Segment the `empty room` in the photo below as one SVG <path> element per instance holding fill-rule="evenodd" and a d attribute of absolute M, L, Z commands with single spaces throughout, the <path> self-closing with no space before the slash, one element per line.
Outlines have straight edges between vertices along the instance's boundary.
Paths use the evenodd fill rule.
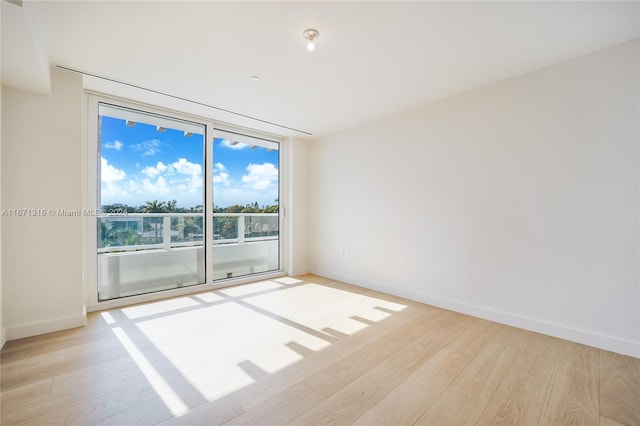
<path fill-rule="evenodd" d="M 286 425 L 640 425 L 640 1 L 260 1 L 63 1 L 1 0 L 0 205 L 0 424 L 5 425 Z"/>

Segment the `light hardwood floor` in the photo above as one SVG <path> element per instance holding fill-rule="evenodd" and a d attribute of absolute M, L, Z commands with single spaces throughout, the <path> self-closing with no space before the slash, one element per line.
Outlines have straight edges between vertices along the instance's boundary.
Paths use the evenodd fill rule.
<path fill-rule="evenodd" d="M 306 276 L 261 282 L 153 303 L 90 314 L 88 327 L 8 342 L 1 352 L 1 425 L 61 424 L 98 425 L 328 424 L 529 425 L 640 425 L 640 360 L 478 319 L 315 276 Z"/>

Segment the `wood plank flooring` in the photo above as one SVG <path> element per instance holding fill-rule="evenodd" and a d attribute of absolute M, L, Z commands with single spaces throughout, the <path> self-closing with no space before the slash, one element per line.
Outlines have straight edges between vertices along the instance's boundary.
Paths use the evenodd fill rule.
<path fill-rule="evenodd" d="M 90 314 L 88 327 L 8 342 L 0 353 L 0 424 L 5 425 L 75 424 L 80 425 L 283 425 L 287 424 L 428 425 L 617 425 L 640 426 L 640 360 L 451 312 L 312 275 L 265 281 L 147 304 Z"/>

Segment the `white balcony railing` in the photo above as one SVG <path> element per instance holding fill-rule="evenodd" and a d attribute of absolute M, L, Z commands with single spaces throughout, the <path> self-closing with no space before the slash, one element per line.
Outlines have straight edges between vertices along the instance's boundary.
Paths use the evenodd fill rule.
<path fill-rule="evenodd" d="M 202 246 L 204 237 L 203 213 L 130 213 L 125 215 L 108 214 L 100 216 L 98 226 L 98 253 L 106 253 L 155 249 L 168 249 L 182 247 Z M 229 244 L 242 244 L 250 242 L 277 240 L 279 235 L 278 213 L 214 213 L 214 245 Z"/>
<path fill-rule="evenodd" d="M 204 214 L 200 213 L 130 213 L 126 215 L 103 215 L 98 220 L 98 256 L 99 296 L 102 300 L 203 283 L 205 278 L 203 235 Z M 212 279 L 216 280 L 275 270 L 280 268 L 278 213 L 217 213 L 213 215 L 214 226 Z"/>

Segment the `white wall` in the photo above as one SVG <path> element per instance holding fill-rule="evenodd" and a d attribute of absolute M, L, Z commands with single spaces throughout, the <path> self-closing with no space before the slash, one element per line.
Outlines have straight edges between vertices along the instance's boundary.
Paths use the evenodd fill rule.
<path fill-rule="evenodd" d="M 434 103 L 311 143 L 310 210 L 311 272 L 404 296 L 450 309 L 640 357 L 639 220 L 638 40 Z"/>
<path fill-rule="evenodd" d="M 48 213 L 46 217 L 30 216 L 4 216 L 2 231 L 2 279 L 5 304 L 4 319 L 8 340 L 85 324 L 82 277 L 81 217 L 54 217 L 49 209 L 81 209 L 81 158 L 83 118 L 82 78 L 77 75 L 54 69 L 52 73 L 53 94 L 45 95 L 4 87 L 2 93 L 2 209 L 45 209 Z"/>
<path fill-rule="evenodd" d="M 291 276 L 309 273 L 309 246 L 307 222 L 308 216 L 308 174 L 309 160 L 308 156 L 309 148 L 309 142 L 301 139 L 292 139 L 289 148 L 289 160 L 287 164 L 290 170 L 288 186 L 288 193 L 292 202 L 287 206 L 289 211 L 285 210 L 285 216 L 289 221 L 289 233 L 290 255 L 288 261 L 288 272 Z"/>

